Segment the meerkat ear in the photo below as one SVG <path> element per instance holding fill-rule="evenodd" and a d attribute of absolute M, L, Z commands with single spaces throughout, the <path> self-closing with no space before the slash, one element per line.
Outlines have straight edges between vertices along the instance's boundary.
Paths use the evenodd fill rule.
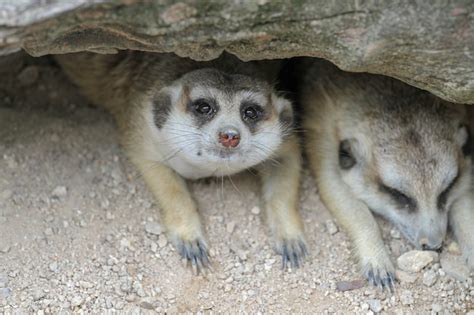
<path fill-rule="evenodd" d="M 472 147 L 473 145 L 469 128 L 465 125 L 461 125 L 458 130 L 458 131 L 456 135 L 456 141 L 460 147 L 462 147 L 463 154 L 466 156 L 470 156 L 472 153 Z"/>
<path fill-rule="evenodd" d="M 174 103 L 179 99 L 181 92 L 181 86 L 169 86 L 162 89 L 154 96 L 152 100 L 153 104 L 152 108 L 154 124 L 159 128 L 157 129 L 161 129 L 166 122 Z"/>
<path fill-rule="evenodd" d="M 294 115 L 292 105 L 290 101 L 285 98 L 277 96 L 276 94 L 272 95 L 272 100 L 277 111 L 279 115 L 279 120 L 282 125 L 287 126 L 292 126 L 294 122 Z"/>
<path fill-rule="evenodd" d="M 357 146 L 357 140 L 353 138 L 349 139 L 346 139 L 342 140 L 339 144 L 339 166 L 344 170 L 349 170 L 357 164 L 356 152 Z"/>

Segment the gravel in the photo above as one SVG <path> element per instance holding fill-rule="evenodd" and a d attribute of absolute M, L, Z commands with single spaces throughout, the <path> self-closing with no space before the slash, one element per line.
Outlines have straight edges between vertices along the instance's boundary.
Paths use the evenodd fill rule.
<path fill-rule="evenodd" d="M 0 313 L 34 313 L 39 314 L 76 313 L 124 313 L 128 314 L 157 313 L 314 313 L 319 314 L 358 313 L 428 314 L 439 308 L 442 312 L 462 314 L 472 309 L 474 294 L 471 276 L 465 281 L 458 281 L 460 257 L 451 252 L 441 253 L 441 264 L 434 258 L 420 268 L 415 260 L 408 269 L 416 271 L 397 270 L 413 278 L 411 282 L 399 281 L 393 294 L 369 286 L 362 280 L 351 252 L 351 245 L 344 231 L 330 233 L 326 222 L 334 220 L 320 202 L 310 171 L 304 169 L 300 202 L 310 255 L 301 268 L 282 272 L 280 257 L 275 254 L 260 208 L 259 187 L 253 174 L 247 173 L 236 176 L 229 180 L 214 179 L 191 182 L 189 187 L 199 207 L 210 249 L 213 270 L 197 277 L 184 264 L 162 230 L 158 206 L 138 173 L 119 148 L 117 133 L 110 117 L 100 109 L 89 107 L 47 58 L 24 58 L 22 68 L 10 62 L 14 73 L 0 76 L 0 231 L 0 248 L 10 248 L 0 253 Z M 413 248 L 405 239 L 393 231 L 395 227 L 377 218 L 387 245 L 396 244 L 387 248 L 393 259 Z M 18 74 L 32 64 L 40 71 L 37 81 L 27 87 L 18 85 Z M 425 281 L 434 273 L 436 280 L 428 287 Z M 6 97 L 12 102 L 1 102 Z"/>

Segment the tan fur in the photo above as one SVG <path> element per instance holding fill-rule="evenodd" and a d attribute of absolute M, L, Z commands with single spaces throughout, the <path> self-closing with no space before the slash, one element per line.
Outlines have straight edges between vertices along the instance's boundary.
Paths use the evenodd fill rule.
<path fill-rule="evenodd" d="M 395 268 L 385 248 L 379 228 L 373 216 L 372 211 L 388 218 L 395 223 L 400 223 L 401 215 L 411 217 L 422 225 L 418 230 L 414 230 L 416 224 L 406 227 L 407 235 L 412 236 L 416 246 L 427 243 L 438 245 L 444 237 L 443 224 L 439 224 L 439 232 L 433 229 L 438 226 L 437 217 L 447 219 L 446 213 L 437 209 L 437 197 L 447 185 L 446 180 L 453 178 L 456 168 L 459 175 L 448 200 L 450 206 L 449 219 L 454 232 L 464 251 L 466 258 L 472 267 L 472 249 L 474 245 L 474 225 L 473 184 L 471 172 L 471 158 L 462 154 L 461 146 L 456 143 L 458 137 L 462 138 L 461 125 L 466 123 L 465 106 L 446 103 L 427 93 L 408 86 L 391 78 L 375 75 L 346 73 L 325 61 L 304 60 L 301 69 L 306 71 L 301 89 L 300 100 L 304 110 L 305 143 L 306 149 L 322 200 L 351 238 L 363 273 L 374 284 L 391 287 Z M 416 202 L 416 210 L 412 213 L 406 209 L 397 209 L 393 196 L 381 190 L 384 176 L 395 180 Z M 349 139 L 354 145 L 353 150 L 360 156 L 355 167 L 346 171 L 341 169 L 339 151 L 340 142 Z M 369 210 L 368 202 L 372 203 Z"/>
<path fill-rule="evenodd" d="M 183 178 L 171 168 L 150 158 L 149 149 L 156 145 L 156 141 L 145 129 L 148 123 L 146 113 L 149 109 L 148 100 L 152 94 L 157 92 L 190 71 L 201 68 L 214 67 L 220 70 L 261 78 L 272 84 L 278 67 L 273 63 L 253 63 L 245 64 L 231 56 L 225 56 L 214 62 L 197 62 L 177 57 L 171 54 L 156 54 L 137 52 L 122 52 L 115 56 L 88 54 L 83 53 L 70 55 L 56 56 L 56 58 L 70 78 L 80 87 L 82 92 L 95 104 L 105 107 L 115 116 L 122 135 L 121 140 L 132 162 L 138 167 L 150 189 L 158 200 L 162 211 L 162 219 L 174 244 L 178 246 L 187 243 L 191 251 L 199 252 L 202 246 L 206 247 L 204 232 L 196 205 Z M 302 223 L 298 213 L 297 203 L 300 174 L 300 156 L 297 140 L 290 134 L 272 158 L 279 161 L 281 165 L 275 166 L 269 161 L 258 167 L 261 174 L 266 211 L 270 229 L 273 233 L 277 251 L 287 254 L 288 248 L 300 256 L 305 249 Z M 190 94 L 185 88 L 179 106 L 183 112 Z M 204 264 L 208 254 L 202 261 L 193 261 L 193 257 L 186 257 L 193 263 Z"/>

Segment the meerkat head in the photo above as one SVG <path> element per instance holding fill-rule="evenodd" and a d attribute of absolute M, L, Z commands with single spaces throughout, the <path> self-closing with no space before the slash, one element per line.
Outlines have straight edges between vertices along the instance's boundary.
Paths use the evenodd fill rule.
<path fill-rule="evenodd" d="M 292 107 L 289 101 L 277 95 L 272 87 L 267 82 L 247 75 L 229 74 L 213 68 L 206 68 L 189 72 L 169 86 L 165 87 L 154 97 L 152 110 L 154 115 L 153 126 L 156 138 L 161 140 L 159 145 L 167 147 L 166 159 L 178 159 L 183 160 L 201 170 L 208 170 L 211 174 L 204 172 L 203 176 L 214 175 L 218 176 L 232 174 L 256 165 L 268 159 L 275 153 L 290 131 L 293 117 Z"/>
<path fill-rule="evenodd" d="M 419 249 L 439 249 L 445 236 L 448 222 L 448 214 L 454 202 L 463 194 L 469 193 L 471 183 L 471 157 L 468 126 L 461 122 L 465 117 L 463 106 L 445 103 L 431 97 L 412 100 L 405 103 L 400 102 L 387 106 L 381 106 L 381 112 L 375 110 L 361 125 L 360 130 L 355 129 L 345 133 L 339 147 L 339 163 L 344 181 L 349 185 L 356 196 L 368 205 L 371 210 L 387 218 L 394 223 L 411 242 Z"/>

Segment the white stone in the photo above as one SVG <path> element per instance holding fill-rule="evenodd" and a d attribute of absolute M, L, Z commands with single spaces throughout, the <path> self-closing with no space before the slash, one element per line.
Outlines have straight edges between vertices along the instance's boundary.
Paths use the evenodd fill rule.
<path fill-rule="evenodd" d="M 399 268 L 405 271 L 410 272 L 418 272 L 427 266 L 434 261 L 438 259 L 438 254 L 433 251 L 425 251 L 414 250 L 407 252 L 398 257 L 397 262 Z"/>

